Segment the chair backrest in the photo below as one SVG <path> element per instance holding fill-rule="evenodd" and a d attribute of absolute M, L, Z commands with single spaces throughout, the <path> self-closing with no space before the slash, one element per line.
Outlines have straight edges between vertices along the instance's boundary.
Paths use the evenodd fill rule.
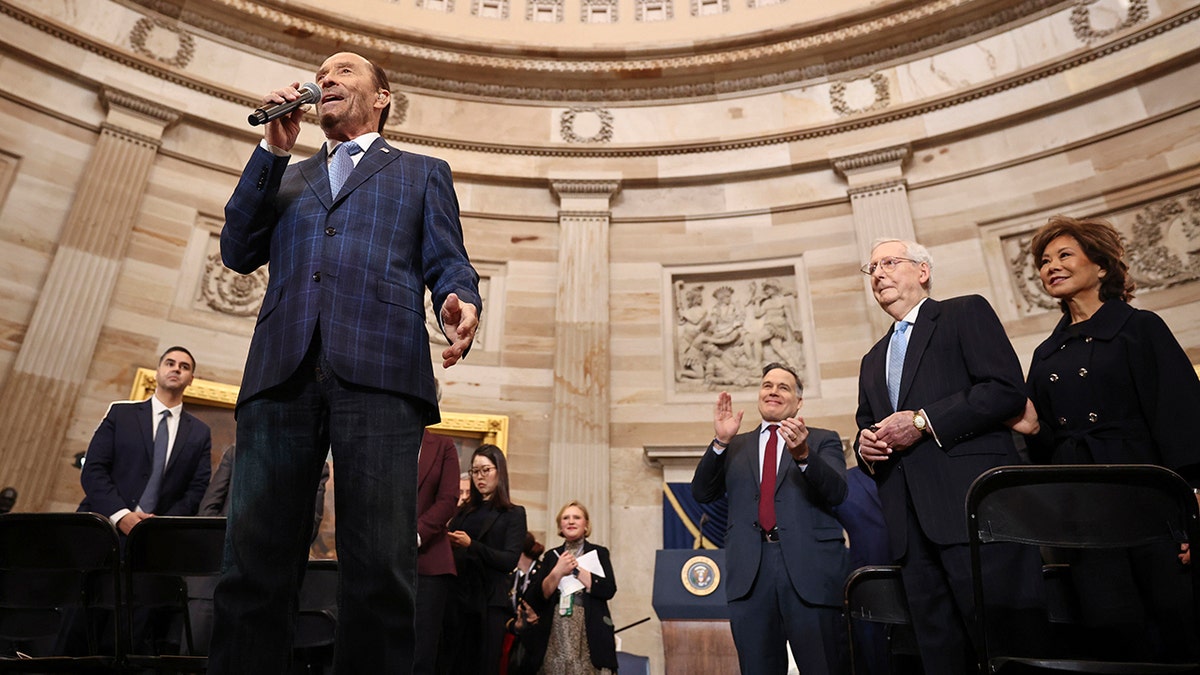
<path fill-rule="evenodd" d="M 141 521 L 132 530 L 126 543 L 125 560 L 127 571 L 132 574 L 155 574 L 181 576 L 212 576 L 220 573 L 223 556 L 226 518 L 222 517 L 183 517 L 158 516 Z"/>
<path fill-rule="evenodd" d="M 1162 467 L 1147 465 L 1000 466 L 982 474 L 972 485 L 966 498 L 971 539 L 980 542 L 1009 541 L 1027 544 L 1077 548 L 1106 548 L 1129 547 L 1165 541 L 1185 543 L 1196 526 L 1197 502 L 1189 485 L 1176 474 Z"/>
<path fill-rule="evenodd" d="M 120 542 L 116 529 L 106 517 L 95 513 L 9 513 L 0 515 L 0 635 L 12 639 L 28 639 L 58 632 L 63 608 L 87 606 L 88 602 L 87 588 L 91 585 L 106 587 L 114 598 L 120 594 Z"/>
<path fill-rule="evenodd" d="M 895 625 L 912 623 L 898 566 L 886 566 L 868 566 L 859 568 L 850 574 L 844 586 L 844 610 L 847 618 Z"/>
<path fill-rule="evenodd" d="M 983 664 L 989 660 L 986 612 L 987 606 L 981 576 L 981 545 L 993 542 L 1013 542 L 1027 545 L 1082 549 L 1108 549 L 1129 548 L 1162 542 L 1188 543 L 1195 540 L 1198 529 L 1198 504 L 1192 489 L 1180 476 L 1163 467 L 1148 465 L 1060 465 L 1052 466 L 1004 466 L 983 472 L 971 485 L 966 500 L 969 541 L 979 630 L 982 636 L 980 651 Z"/>

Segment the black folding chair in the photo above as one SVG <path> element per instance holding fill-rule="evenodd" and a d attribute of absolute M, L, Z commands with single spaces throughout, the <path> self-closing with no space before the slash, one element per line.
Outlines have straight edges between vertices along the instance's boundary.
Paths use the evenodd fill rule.
<path fill-rule="evenodd" d="M 214 576 L 220 573 L 223 554 L 226 518 L 222 517 L 175 517 L 157 516 L 142 521 L 133 528 L 126 542 L 124 569 L 125 606 L 128 623 L 129 645 L 124 661 L 130 668 L 192 672 L 204 672 L 207 666 L 207 656 L 197 656 L 190 619 L 188 587 L 184 577 Z M 135 631 L 138 618 L 149 611 L 167 609 L 183 622 L 183 635 L 189 655 L 150 653 L 143 647 Z"/>
<path fill-rule="evenodd" d="M 89 656 L 70 656 L 49 653 L 20 656 L 15 651 L 0 656 L 0 672 L 75 672 L 83 670 L 110 670 L 118 665 L 117 645 L 121 645 L 120 620 L 109 621 L 113 633 L 108 638 L 114 646 L 114 654 L 100 654 L 100 639 L 87 615 L 91 608 L 89 588 L 106 586 L 112 597 L 119 597 L 121 581 L 119 571 L 119 536 L 107 517 L 93 513 L 11 513 L 0 515 L 0 637 L 16 647 L 40 641 L 45 646 L 69 629 L 72 620 L 86 626 Z"/>
<path fill-rule="evenodd" d="M 897 656 L 906 656 L 915 659 L 919 656 L 911 626 L 911 618 L 900 574 L 900 567 L 891 565 L 862 566 L 850 574 L 845 582 L 843 612 L 847 625 L 847 632 L 850 644 L 851 672 L 860 672 L 862 656 L 855 647 L 855 621 L 884 624 L 886 628 L 886 645 L 889 664 L 892 672 L 898 671 Z"/>
<path fill-rule="evenodd" d="M 322 673 L 325 665 L 331 665 L 331 660 L 337 623 L 337 602 L 338 568 L 336 560 L 310 560 L 299 592 L 298 615 L 294 638 L 296 662 L 304 667 L 307 672 Z"/>
<path fill-rule="evenodd" d="M 1161 467 L 1145 465 L 1000 466 L 983 473 L 969 489 L 966 506 L 969 525 L 969 539 L 980 642 L 978 659 L 986 672 L 995 672 L 1172 673 L 1200 673 L 1200 664 L 1115 662 L 1077 659 L 1051 659 L 1039 655 L 993 654 L 989 645 L 981 564 L 981 546 L 994 542 L 1014 542 L 1027 545 L 1080 549 L 1122 549 L 1163 542 L 1184 543 L 1197 541 L 1198 511 L 1194 492 L 1178 475 Z M 1051 595 L 1051 619 L 1071 610 L 1069 604 L 1054 605 L 1056 598 Z M 1193 563 L 1190 570 L 1195 583 L 1197 565 Z"/>

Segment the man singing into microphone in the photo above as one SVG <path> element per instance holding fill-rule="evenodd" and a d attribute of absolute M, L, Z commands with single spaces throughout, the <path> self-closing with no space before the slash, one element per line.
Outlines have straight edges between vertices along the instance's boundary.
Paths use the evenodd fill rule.
<path fill-rule="evenodd" d="M 326 453 L 332 448 L 337 495 L 337 536 L 340 578 L 335 673 L 403 673 L 412 671 L 417 540 L 416 517 L 417 460 L 424 427 L 440 420 L 424 314 L 423 290 L 428 285 L 450 346 L 442 352 L 444 368 L 457 363 L 468 351 L 477 328 L 480 305 L 478 278 L 465 251 L 450 169 L 444 161 L 395 149 L 381 137 L 392 96 L 383 70 L 357 54 L 339 53 L 326 60 L 315 75 L 321 94 L 315 105 L 327 142 L 313 157 L 288 165 L 299 132 L 302 108 L 269 122 L 229 202 L 220 242 L 224 264 L 245 275 L 269 263 L 270 279 L 249 350 L 237 407 L 237 469 L 233 478 L 223 574 L 215 593 L 215 626 L 208 673 L 290 673 L 294 604 L 310 538 L 312 505 Z M 299 82 L 264 95 L 263 106 L 297 100 Z"/>

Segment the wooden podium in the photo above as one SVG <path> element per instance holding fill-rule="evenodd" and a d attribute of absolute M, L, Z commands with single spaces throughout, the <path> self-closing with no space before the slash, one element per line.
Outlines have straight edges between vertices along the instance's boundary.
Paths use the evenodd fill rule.
<path fill-rule="evenodd" d="M 706 550 L 673 549 L 657 551 L 656 556 L 653 592 L 653 608 L 661 621 L 666 675 L 692 675 L 698 673 L 738 673 L 739 669 L 736 652 L 729 627 L 724 574 L 725 553 L 724 549 Z"/>

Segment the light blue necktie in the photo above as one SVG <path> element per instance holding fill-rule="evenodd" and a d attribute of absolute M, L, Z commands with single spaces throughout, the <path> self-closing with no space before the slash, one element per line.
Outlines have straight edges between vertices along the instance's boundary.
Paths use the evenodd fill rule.
<path fill-rule="evenodd" d="M 335 148 L 329 170 L 331 193 L 335 199 L 338 195 L 340 190 L 354 169 L 353 156 L 363 151 L 355 141 L 348 141 Z"/>
<path fill-rule="evenodd" d="M 164 410 L 155 435 L 152 468 L 151 474 L 139 502 L 140 509 L 145 513 L 154 513 L 159 499 L 163 474 L 164 472 L 169 441 L 169 434 L 168 421 L 171 416 L 171 410 Z"/>
<path fill-rule="evenodd" d="M 899 321 L 893 332 L 889 348 L 889 363 L 887 377 L 887 385 L 889 397 L 893 410 L 897 410 L 899 393 L 904 362 L 909 337 L 907 330 L 912 323 L 905 321 Z"/>

